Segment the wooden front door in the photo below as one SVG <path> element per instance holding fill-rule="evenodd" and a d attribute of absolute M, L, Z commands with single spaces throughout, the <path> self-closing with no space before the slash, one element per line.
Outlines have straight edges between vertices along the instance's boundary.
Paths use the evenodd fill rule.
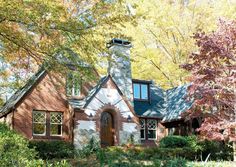
<path fill-rule="evenodd" d="M 101 140 L 101 147 L 105 147 L 114 145 L 113 123 L 113 119 L 112 115 L 108 112 L 103 112 L 101 115 L 101 127 L 100 131 L 101 130 L 100 134 Z"/>

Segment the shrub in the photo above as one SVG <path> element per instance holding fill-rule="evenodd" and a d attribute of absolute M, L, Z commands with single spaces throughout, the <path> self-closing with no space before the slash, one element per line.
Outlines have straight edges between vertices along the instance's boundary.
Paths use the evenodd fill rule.
<path fill-rule="evenodd" d="M 0 162 L 1 166 L 26 166 L 27 162 L 30 161 L 34 160 L 34 159 L 36 155 L 36 151 L 33 149 L 28 148 L 28 142 L 25 138 L 18 134 L 14 131 L 9 129 L 5 124 L 0 123 Z"/>
<path fill-rule="evenodd" d="M 163 138 L 160 142 L 160 146 L 159 150 L 156 150 L 156 152 L 162 152 L 158 154 L 163 154 L 167 157 L 171 158 L 176 157 L 181 157 L 185 158 L 189 160 L 205 160 L 207 157 L 209 153 L 210 155 L 210 160 L 232 160 L 233 158 L 233 148 L 228 145 L 230 144 L 226 144 L 222 142 L 216 141 L 211 141 L 207 140 L 201 141 L 195 136 L 168 136 Z M 159 155 L 155 153 L 152 154 L 155 155 L 160 158 L 164 158 Z"/>
<path fill-rule="evenodd" d="M 232 148 L 231 143 L 226 144 L 226 143 L 218 141 L 213 141 L 205 140 L 201 142 L 200 143 L 201 147 L 203 148 L 201 156 L 204 161 L 207 157 L 209 153 L 210 155 L 209 160 L 233 160 L 233 146 Z"/>
<path fill-rule="evenodd" d="M 178 136 L 172 135 L 171 136 L 167 136 L 161 139 L 160 142 L 160 147 L 163 148 L 175 148 L 182 147 L 186 147 L 188 146 L 188 142 L 186 138 L 187 137 L 182 136 Z"/>
<path fill-rule="evenodd" d="M 99 143 L 92 137 L 87 145 L 85 147 L 84 146 L 82 150 L 77 150 L 77 153 L 79 157 L 86 157 L 98 151 L 99 151 L 100 147 Z"/>
<path fill-rule="evenodd" d="M 50 162 L 44 161 L 40 159 L 35 159 L 37 160 L 26 161 L 24 165 L 24 167 L 71 167 L 71 166 L 68 162 L 64 160 L 55 162 Z"/>
<path fill-rule="evenodd" d="M 63 141 L 30 141 L 29 146 L 31 148 L 35 148 L 35 149 L 38 153 L 38 158 L 41 158 L 45 160 L 48 159 L 52 159 L 57 158 L 55 159 L 66 158 L 73 158 L 75 153 L 74 147 L 73 144 Z"/>
<path fill-rule="evenodd" d="M 164 161 L 163 165 L 160 166 L 164 167 L 187 167 L 187 161 L 185 159 L 179 158 L 175 158 L 170 160 Z"/>

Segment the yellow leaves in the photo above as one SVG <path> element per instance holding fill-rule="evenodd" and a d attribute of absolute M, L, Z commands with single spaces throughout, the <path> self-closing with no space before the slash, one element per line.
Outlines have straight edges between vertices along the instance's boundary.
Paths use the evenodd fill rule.
<path fill-rule="evenodd" d="M 135 78 L 144 79 L 154 79 L 159 84 L 167 88 L 172 87 L 170 83 L 173 83 L 174 87 L 187 82 L 186 78 L 189 74 L 178 66 L 189 61 L 188 56 L 196 50 L 195 42 L 192 38 L 193 33 L 200 29 L 201 29 L 207 32 L 213 30 L 216 25 L 218 18 L 222 17 L 235 18 L 236 3 L 231 3 L 226 0 L 210 2 L 211 1 L 203 1 L 191 0 L 184 4 L 182 1 L 174 1 L 171 4 L 170 1 L 162 0 L 139 1 L 131 0 L 127 0 L 135 9 L 136 15 L 143 15 L 137 19 L 137 27 L 127 23 L 123 31 L 126 35 L 131 37 L 133 45 L 132 54 L 133 64 L 132 62 L 133 75 Z M 155 67 L 150 61 L 153 61 L 159 68 Z"/>

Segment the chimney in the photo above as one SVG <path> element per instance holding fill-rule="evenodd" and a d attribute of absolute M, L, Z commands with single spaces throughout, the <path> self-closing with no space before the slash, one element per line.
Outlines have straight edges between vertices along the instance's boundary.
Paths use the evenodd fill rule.
<path fill-rule="evenodd" d="M 115 82 L 125 97 L 127 98 L 131 105 L 133 105 L 133 99 L 132 80 L 131 68 L 130 55 L 130 49 L 132 46 L 130 42 L 126 40 L 113 38 L 108 44 L 107 42 L 107 47 L 111 52 L 111 60 L 109 61 L 108 72 Z"/>

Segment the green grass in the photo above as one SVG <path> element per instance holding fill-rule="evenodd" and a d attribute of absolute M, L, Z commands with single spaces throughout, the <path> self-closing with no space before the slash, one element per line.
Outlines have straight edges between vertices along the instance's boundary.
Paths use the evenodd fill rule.
<path fill-rule="evenodd" d="M 228 161 L 224 161 L 218 162 L 214 161 L 210 161 L 206 163 L 204 162 L 189 162 L 188 161 L 187 166 L 192 167 L 231 167 L 236 166 L 236 162 Z"/>

